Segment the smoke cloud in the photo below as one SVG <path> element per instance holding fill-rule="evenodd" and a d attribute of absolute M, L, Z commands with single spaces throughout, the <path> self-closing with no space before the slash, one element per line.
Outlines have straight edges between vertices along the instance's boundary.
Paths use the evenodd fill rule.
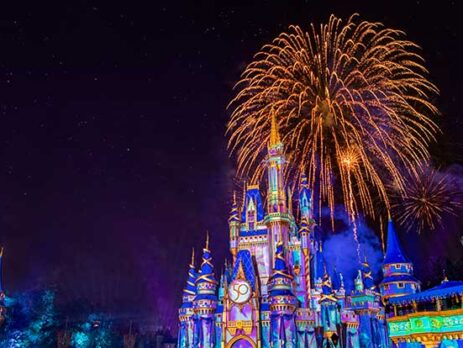
<path fill-rule="evenodd" d="M 327 234 L 324 243 L 324 255 L 328 270 L 331 272 L 335 269 L 343 275 L 346 289 L 351 291 L 353 288 L 354 280 L 357 275 L 360 266 L 357 248 L 359 248 L 360 256 L 362 261 L 366 258 L 373 272 L 373 276 L 376 282 L 381 279 L 381 267 L 383 259 L 382 249 L 380 240 L 373 230 L 368 227 L 362 217 L 357 220 L 357 226 L 358 242 L 355 240 L 353 226 L 349 221 L 348 217 L 343 207 L 337 207 L 335 211 L 336 226 L 341 225 L 342 227 L 333 232 L 331 231 Z"/>

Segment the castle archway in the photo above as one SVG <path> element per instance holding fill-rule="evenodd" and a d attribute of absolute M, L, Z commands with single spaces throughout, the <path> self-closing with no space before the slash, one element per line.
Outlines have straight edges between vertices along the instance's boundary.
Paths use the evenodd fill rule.
<path fill-rule="evenodd" d="M 227 346 L 227 348 L 256 348 L 256 346 L 254 342 L 249 338 L 245 336 L 241 335 L 232 339 Z"/>

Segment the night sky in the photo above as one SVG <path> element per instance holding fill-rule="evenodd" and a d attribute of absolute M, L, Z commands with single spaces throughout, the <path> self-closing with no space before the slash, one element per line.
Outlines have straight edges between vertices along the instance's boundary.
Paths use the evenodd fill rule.
<path fill-rule="evenodd" d="M 357 11 L 363 19 L 383 22 L 388 26 L 406 30 L 408 38 L 422 46 L 432 80 L 441 90 L 441 96 L 436 102 L 443 114 L 440 124 L 444 133 L 432 150 L 435 162 L 444 167 L 460 168 L 463 158 L 461 154 L 461 103 L 463 72 L 460 49 L 462 44 L 461 19 L 454 1 L 264 1 L 190 1 L 125 2 L 121 4 L 86 1 L 4 2 L 0 7 L 0 241 L 5 246 L 4 279 L 6 289 L 11 292 L 34 288 L 55 287 L 61 304 L 87 302 L 96 308 L 110 311 L 121 317 L 158 318 L 169 324 L 174 323 L 192 245 L 199 249 L 203 244 L 206 229 L 210 231 L 213 255 L 219 270 L 227 249 L 227 219 L 233 185 L 234 165 L 226 150 L 225 125 L 228 115 L 225 107 L 232 96 L 232 87 L 245 65 L 259 48 L 290 25 L 326 21 L 331 12 L 344 18 Z M 463 252 L 458 242 L 462 221 L 452 220 L 439 234 L 403 235 L 404 246 L 414 260 L 422 260 L 430 255 L 431 246 L 440 243 L 433 255 L 443 262 L 454 262 Z M 420 276 L 432 280 L 438 271 L 417 266 Z"/>

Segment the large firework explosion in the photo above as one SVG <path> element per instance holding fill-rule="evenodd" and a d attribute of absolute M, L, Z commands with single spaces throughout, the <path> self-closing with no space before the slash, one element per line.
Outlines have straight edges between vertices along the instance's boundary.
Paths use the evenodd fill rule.
<path fill-rule="evenodd" d="M 457 210 L 463 208 L 462 193 L 456 181 L 448 173 L 440 172 L 433 168 L 428 164 L 423 164 L 417 167 L 416 173 L 405 176 L 405 194 L 396 196 L 397 200 L 392 205 L 392 210 L 399 223 L 409 230 L 415 230 L 419 233 L 425 230 L 433 230 L 438 226 L 442 224 L 442 219 L 446 214 L 455 215 Z"/>
<path fill-rule="evenodd" d="M 416 163 L 429 158 L 428 145 L 439 130 L 432 118 L 439 113 L 430 100 L 438 94 L 438 90 L 426 77 L 427 73 L 417 45 L 405 39 L 402 31 L 386 28 L 381 23 L 359 22 L 355 14 L 346 23 L 332 15 L 327 23 L 316 27 L 313 23 L 307 31 L 298 26 L 292 26 L 260 50 L 245 70 L 236 86 L 237 93 L 230 105 L 233 111 L 227 127 L 230 149 L 237 155 L 239 175 L 248 177 L 255 182 L 262 178 L 265 152 L 270 133 L 271 117 L 276 118 L 290 165 L 286 167 L 286 177 L 295 184 L 304 171 L 320 205 L 327 204 L 332 212 L 336 203 L 344 203 L 353 222 L 360 211 L 374 217 L 376 213 L 372 198 L 377 196 L 388 210 L 390 205 L 386 184 L 392 181 L 401 193 L 405 192 L 402 170 L 414 168 Z M 335 195 L 338 189 L 342 194 Z"/>

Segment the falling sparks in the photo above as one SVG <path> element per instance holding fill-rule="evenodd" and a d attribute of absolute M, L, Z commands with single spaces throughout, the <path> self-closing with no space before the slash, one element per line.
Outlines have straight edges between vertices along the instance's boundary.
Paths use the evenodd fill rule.
<path fill-rule="evenodd" d="M 456 215 L 456 212 L 463 207 L 462 197 L 462 192 L 455 181 L 449 174 L 438 171 L 427 164 L 423 164 L 412 174 L 408 175 L 405 180 L 405 184 L 406 190 L 404 195 L 397 197 L 397 202 L 392 205 L 393 211 L 397 218 L 399 223 L 409 230 L 415 229 L 419 233 L 426 229 L 433 230 L 438 226 L 442 224 L 442 220 L 445 214 Z"/>
<path fill-rule="evenodd" d="M 381 23 L 358 22 L 354 14 L 344 25 L 341 19 L 331 16 L 327 24 L 319 26 L 311 25 L 307 32 L 298 26 L 292 26 L 260 50 L 245 70 L 236 86 L 237 93 L 230 105 L 233 111 L 227 127 L 230 150 L 237 155 L 238 174 L 256 182 L 262 179 L 265 152 L 270 133 L 270 119 L 276 117 L 289 162 L 285 174 L 292 183 L 298 182 L 300 175 L 305 172 L 319 205 L 327 204 L 333 217 L 335 204 L 343 202 L 353 223 L 360 212 L 376 217 L 373 198 L 377 196 L 386 208 L 390 209 L 390 198 L 385 186 L 394 180 L 399 192 L 405 192 L 401 168 L 412 168 L 420 161 L 429 159 L 428 146 L 439 130 L 433 119 L 439 112 L 430 101 L 439 91 L 426 77 L 427 73 L 417 45 L 404 39 L 405 33 L 384 27 Z M 334 194 L 341 190 L 343 195 Z"/>

